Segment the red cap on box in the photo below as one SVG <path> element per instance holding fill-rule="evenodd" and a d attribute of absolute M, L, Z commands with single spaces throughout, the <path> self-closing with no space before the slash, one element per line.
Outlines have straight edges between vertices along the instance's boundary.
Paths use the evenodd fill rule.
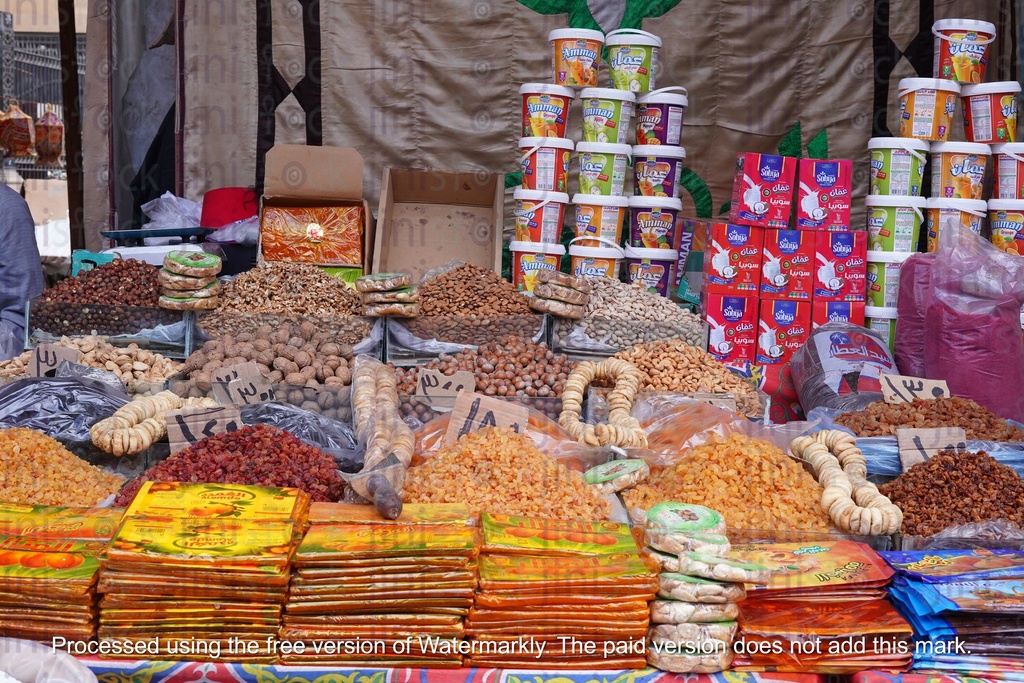
<path fill-rule="evenodd" d="M 207 228 L 220 228 L 256 216 L 258 212 L 258 196 L 253 189 L 241 187 L 230 187 L 211 190 L 206 193 L 203 201 L 200 225 Z"/>

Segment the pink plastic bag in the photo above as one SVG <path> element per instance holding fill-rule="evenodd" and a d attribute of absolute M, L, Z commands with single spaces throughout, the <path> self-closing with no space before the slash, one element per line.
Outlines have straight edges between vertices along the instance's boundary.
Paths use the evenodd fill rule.
<path fill-rule="evenodd" d="M 924 330 L 925 378 L 946 380 L 952 395 L 970 398 L 1004 418 L 1024 420 L 1024 343 L 1021 330 L 1020 313 L 1024 298 L 1024 259 L 1001 251 L 967 229 L 951 229 L 945 225 L 940 238 L 939 252 L 930 276 L 932 284 Z"/>
<path fill-rule="evenodd" d="M 931 270 L 937 257 L 933 252 L 929 254 L 915 254 L 906 260 L 900 268 L 900 280 L 897 305 L 898 319 L 895 342 L 895 359 L 901 374 L 916 377 L 925 377 L 924 355 L 925 337 L 924 329 L 928 302 L 931 291 Z"/>

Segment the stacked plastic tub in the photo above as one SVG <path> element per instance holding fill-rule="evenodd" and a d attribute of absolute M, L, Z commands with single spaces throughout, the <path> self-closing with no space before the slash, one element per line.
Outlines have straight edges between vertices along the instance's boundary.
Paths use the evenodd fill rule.
<path fill-rule="evenodd" d="M 867 201 L 869 233 L 867 325 L 894 343 L 897 318 L 897 295 L 901 266 L 918 248 L 921 226 L 925 226 L 928 252 L 937 251 L 943 227 L 960 224 L 980 234 L 987 214 L 993 218 L 993 242 L 1007 250 L 1024 248 L 1024 201 L 1024 168 L 1024 145 L 1016 145 L 1017 98 L 1021 88 L 1016 82 L 983 83 L 989 43 L 995 38 L 995 27 L 991 23 L 967 19 L 950 19 L 934 22 L 935 52 L 933 78 L 910 78 L 899 81 L 900 123 L 899 137 L 870 139 L 868 147 L 871 155 L 871 188 Z M 1001 169 L 995 203 L 985 203 L 986 186 L 995 167 Z M 950 140 L 956 109 L 963 111 L 965 140 Z M 930 158 L 931 180 L 929 197 L 924 200 L 923 175 Z M 1021 188 L 1013 186 L 1019 174 Z"/>

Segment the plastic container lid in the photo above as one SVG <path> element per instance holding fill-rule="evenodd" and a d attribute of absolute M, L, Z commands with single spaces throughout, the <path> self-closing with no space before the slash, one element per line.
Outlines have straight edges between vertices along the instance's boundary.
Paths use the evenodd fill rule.
<path fill-rule="evenodd" d="M 953 153 L 975 155 L 991 155 L 991 149 L 990 145 L 982 143 L 960 142 L 937 142 L 931 148 L 931 154 L 949 153 Z"/>
<path fill-rule="evenodd" d="M 993 36 L 995 35 L 996 29 L 995 25 L 989 22 L 971 19 L 945 19 L 934 22 L 931 30 L 935 31 L 962 30 L 986 33 Z"/>
<path fill-rule="evenodd" d="M 620 259 L 624 256 L 622 250 L 617 247 L 588 247 L 574 244 L 569 247 L 568 252 L 570 256 L 594 257 L 596 258 L 601 257 L 606 258 L 611 257 L 616 259 Z"/>
<path fill-rule="evenodd" d="M 629 145 L 623 144 L 593 142 L 580 142 L 575 149 L 579 153 L 597 153 L 614 154 L 628 156 L 632 156 L 632 149 Z"/>
<path fill-rule="evenodd" d="M 930 78 L 906 78 L 900 80 L 898 84 L 898 90 L 901 96 L 907 92 L 922 89 L 931 89 L 955 92 L 959 94 L 961 89 L 960 84 L 954 81 L 950 80 Z"/>
<path fill-rule="evenodd" d="M 636 95 L 632 92 L 624 90 L 607 88 L 585 88 L 580 91 L 580 99 L 600 98 L 624 100 L 632 102 L 636 102 Z"/>
<path fill-rule="evenodd" d="M 549 94 L 558 95 L 574 99 L 576 95 L 576 91 L 568 87 L 545 83 L 525 83 L 519 88 L 519 95 L 532 94 Z"/>
<path fill-rule="evenodd" d="M 556 203 L 569 204 L 569 197 L 567 193 L 533 190 L 519 187 L 514 190 L 514 199 L 521 200 L 547 201 Z"/>
<path fill-rule="evenodd" d="M 626 258 L 642 259 L 664 261 L 671 261 L 676 262 L 679 258 L 678 252 L 674 249 L 644 248 L 627 246 L 624 253 Z"/>
<path fill-rule="evenodd" d="M 573 205 L 592 205 L 607 206 L 626 207 L 630 205 L 628 197 L 618 196 L 612 196 L 596 195 L 577 193 L 572 198 Z"/>
<path fill-rule="evenodd" d="M 929 151 L 930 145 L 928 141 L 911 138 L 891 137 L 876 137 L 868 140 L 867 149 L 880 149 L 899 148 L 908 149 L 925 152 Z"/>
<path fill-rule="evenodd" d="M 883 307 L 865 306 L 865 316 L 869 318 L 874 318 L 889 319 L 893 320 L 897 319 L 897 315 L 898 309 L 893 307 Z"/>
<path fill-rule="evenodd" d="M 686 159 L 686 152 L 685 148 L 681 147 L 657 145 L 637 145 L 632 147 L 633 156 L 656 157 L 665 157 L 679 159 Z"/>
<path fill-rule="evenodd" d="M 686 89 L 680 86 L 672 86 L 649 92 L 638 97 L 637 104 L 667 104 L 688 107 L 688 93 Z"/>
<path fill-rule="evenodd" d="M 632 196 L 628 198 L 628 205 L 632 208 L 659 208 L 680 211 L 682 208 L 682 202 L 680 198 L 648 196 Z"/>
<path fill-rule="evenodd" d="M 926 209 L 954 209 L 974 214 L 980 216 L 984 216 L 988 207 L 987 203 L 983 200 L 960 199 L 950 198 L 928 198 L 926 205 Z"/>
<path fill-rule="evenodd" d="M 1009 93 L 1020 93 L 1022 89 L 1020 83 L 1013 81 L 1005 81 L 1001 82 L 994 82 L 979 84 L 963 85 L 961 88 L 961 97 L 969 97 L 977 95 L 985 95 Z"/>
<path fill-rule="evenodd" d="M 533 253 L 540 253 L 548 255 L 564 256 L 566 252 L 565 246 L 561 244 L 538 243 L 522 241 L 511 241 L 509 247 L 510 251 Z"/>
<path fill-rule="evenodd" d="M 611 32 L 606 35 L 606 45 L 610 46 L 631 45 L 640 45 L 662 47 L 662 40 L 657 36 L 648 32 L 635 29 L 619 29 Z"/>
<path fill-rule="evenodd" d="M 905 261 L 916 252 L 893 252 L 867 251 L 866 260 L 867 263 L 878 263 L 897 264 Z"/>
<path fill-rule="evenodd" d="M 548 39 L 550 41 L 562 39 L 582 39 L 598 41 L 604 43 L 605 37 L 603 33 L 599 31 L 588 29 L 568 28 L 552 30 L 549 34 Z"/>
<path fill-rule="evenodd" d="M 572 150 L 574 149 L 574 143 L 570 140 L 565 138 L 547 137 L 525 137 L 520 139 L 519 144 L 519 149 L 550 147 Z"/>
<path fill-rule="evenodd" d="M 1015 143 L 1004 143 L 997 145 L 993 145 L 992 148 L 993 154 L 1024 155 L 1024 142 L 1019 142 Z"/>
<path fill-rule="evenodd" d="M 887 207 L 916 208 L 921 209 L 925 208 L 927 199 L 920 197 L 896 196 L 884 195 L 868 195 L 866 198 L 866 206 L 871 207 Z"/>
<path fill-rule="evenodd" d="M 1024 199 L 990 199 L 988 202 L 988 207 L 989 211 L 1024 211 Z"/>

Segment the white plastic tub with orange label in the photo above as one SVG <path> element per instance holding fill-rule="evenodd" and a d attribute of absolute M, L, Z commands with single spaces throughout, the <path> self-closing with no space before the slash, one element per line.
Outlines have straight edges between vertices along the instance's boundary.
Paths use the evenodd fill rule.
<path fill-rule="evenodd" d="M 989 223 L 991 234 L 991 241 L 994 245 L 1002 250 L 1015 255 L 1024 255 L 1024 200 L 1017 199 L 1003 200 L 995 200 L 988 201 Z"/>
<path fill-rule="evenodd" d="M 1018 100 L 1021 92 L 1021 85 L 1014 81 L 963 85 L 961 89 L 965 135 L 968 141 L 982 143 L 1004 143 L 1017 141 Z"/>
<path fill-rule="evenodd" d="M 907 78 L 899 81 L 898 92 L 900 107 L 900 137 L 905 137 L 944 142 L 948 140 L 953 117 L 959 105 L 960 85 L 951 80 L 920 78 Z"/>
<path fill-rule="evenodd" d="M 981 234 L 982 224 L 989 208 L 985 201 L 973 200 L 938 198 L 927 199 L 926 209 L 927 239 L 927 252 L 938 252 L 940 235 L 944 227 L 955 224 L 962 226 L 969 229 L 976 234 Z"/>
<path fill-rule="evenodd" d="M 960 83 L 975 84 L 984 82 L 984 76 L 987 63 L 988 50 L 995 37 L 995 25 L 989 22 L 967 19 L 947 19 L 936 21 L 933 25 L 932 30 L 934 37 L 934 56 L 933 75 L 937 78 L 954 80 Z"/>
<path fill-rule="evenodd" d="M 609 196 L 585 194 L 580 193 L 573 196 L 572 202 L 575 206 L 575 236 L 579 238 L 578 245 L 588 247 L 601 247 L 600 237 L 617 245 L 620 241 L 630 198 L 619 196 Z"/>
<path fill-rule="evenodd" d="M 541 244 L 529 242 L 514 241 L 509 244 L 512 257 L 512 265 L 513 283 L 519 291 L 532 293 L 536 280 L 537 273 L 541 270 L 558 271 L 562 256 L 567 252 L 562 244 Z"/>
<path fill-rule="evenodd" d="M 598 238 L 603 247 L 587 247 L 581 246 L 577 243 L 580 238 L 576 238 L 570 244 L 568 251 L 571 262 L 571 274 L 576 277 L 589 278 L 611 277 L 615 279 L 619 277 L 621 263 L 624 257 L 624 251 L 615 243 Z"/>
<path fill-rule="evenodd" d="M 983 200 L 983 193 L 991 159 L 991 149 L 988 144 L 964 142 L 948 142 L 931 145 L 931 164 L 932 180 L 931 197 L 936 198 L 965 199 Z"/>
<path fill-rule="evenodd" d="M 599 31 L 584 29 L 567 28 L 554 30 L 549 33 L 549 42 L 552 52 L 554 81 L 556 85 L 581 88 L 598 86 L 598 73 L 601 53 L 605 39 L 604 34 Z"/>

